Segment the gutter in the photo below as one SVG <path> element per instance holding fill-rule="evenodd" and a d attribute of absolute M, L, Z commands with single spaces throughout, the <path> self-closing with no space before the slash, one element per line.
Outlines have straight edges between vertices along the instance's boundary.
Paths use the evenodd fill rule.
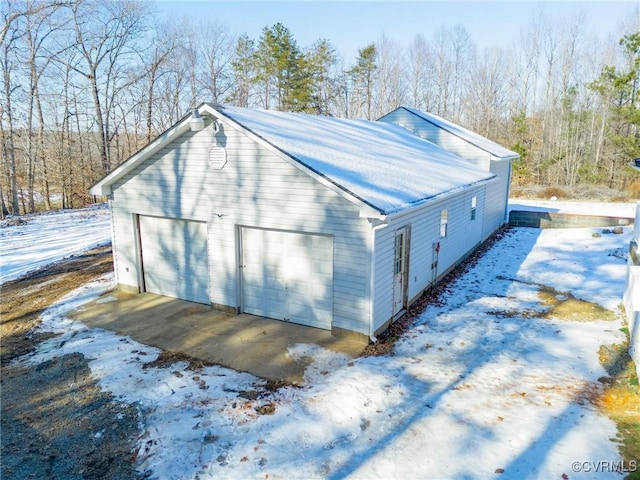
<path fill-rule="evenodd" d="M 395 220 L 404 216 L 412 214 L 421 209 L 426 208 L 439 201 L 444 200 L 465 191 L 470 188 L 483 186 L 496 180 L 497 176 L 495 173 L 492 177 L 469 184 L 464 185 L 456 188 L 418 201 L 406 207 L 396 211 L 390 212 L 385 212 L 386 216 L 386 221 L 387 223 L 389 218 Z"/>

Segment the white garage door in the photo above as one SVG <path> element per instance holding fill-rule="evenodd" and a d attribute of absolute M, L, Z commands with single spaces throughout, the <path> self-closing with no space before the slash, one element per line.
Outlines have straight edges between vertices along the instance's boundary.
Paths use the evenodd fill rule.
<path fill-rule="evenodd" d="M 245 312 L 262 316 L 325 329 L 331 329 L 333 314 L 333 239 L 327 236 L 247 228 L 242 228 L 243 256 L 242 280 L 243 292 L 243 308 Z"/>
<path fill-rule="evenodd" d="M 206 223 L 191 221 L 143 216 L 139 216 L 140 239 L 142 258 L 145 291 L 201 303 L 209 303 L 208 290 L 208 267 L 207 234 Z"/>

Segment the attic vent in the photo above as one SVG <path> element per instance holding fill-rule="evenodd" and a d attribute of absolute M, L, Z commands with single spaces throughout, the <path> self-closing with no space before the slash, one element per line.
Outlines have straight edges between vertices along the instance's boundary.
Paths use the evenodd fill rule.
<path fill-rule="evenodd" d="M 217 170 L 221 170 L 225 166 L 227 161 L 226 154 L 226 148 L 215 145 L 209 150 L 209 163 L 212 168 Z"/>

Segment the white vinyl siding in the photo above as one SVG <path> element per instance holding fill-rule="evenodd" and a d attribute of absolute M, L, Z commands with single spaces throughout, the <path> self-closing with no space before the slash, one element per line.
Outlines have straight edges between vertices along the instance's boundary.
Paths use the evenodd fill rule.
<path fill-rule="evenodd" d="M 464 139 L 447 131 L 435 124 L 410 112 L 403 108 L 399 108 L 384 117 L 380 121 L 399 124 L 418 135 L 456 154 L 475 165 L 496 174 L 497 178 L 490 182 L 487 186 L 487 192 L 483 215 L 483 222 L 482 239 L 485 240 L 506 221 L 506 217 L 509 189 L 511 160 L 496 157 Z"/>
<path fill-rule="evenodd" d="M 481 241 L 482 221 L 469 222 L 469 207 L 472 197 L 477 197 L 478 216 L 482 215 L 485 191 L 485 186 L 471 189 L 448 199 L 437 202 L 406 215 L 400 215 L 385 226 L 375 231 L 373 324 L 373 331 L 377 330 L 393 317 L 393 284 L 394 252 L 394 235 L 396 230 L 405 225 L 410 225 L 408 280 L 408 299 L 413 299 L 432 283 L 435 278 L 442 275 L 478 246 Z M 440 238 L 440 216 L 443 209 L 448 210 L 448 234 L 446 238 Z M 440 248 L 437 269 L 432 270 L 431 266 L 434 262 L 434 246 L 439 242 Z"/>
<path fill-rule="evenodd" d="M 470 218 L 471 222 L 476 220 L 477 212 L 477 197 L 473 196 L 471 200 L 470 214 Z"/>
<path fill-rule="evenodd" d="M 511 160 L 495 160 L 491 162 L 491 172 L 496 174 L 497 178 L 488 185 L 483 220 L 483 240 L 487 239 L 492 233 L 506 222 L 509 188 L 510 170 Z"/>
<path fill-rule="evenodd" d="M 379 120 L 389 123 L 395 123 L 413 132 L 417 135 L 428 140 L 444 149 L 454 153 L 482 169 L 489 170 L 489 166 L 491 154 L 479 148 L 463 139 L 420 117 L 402 108 L 399 108 Z"/>
<path fill-rule="evenodd" d="M 227 164 L 220 170 L 211 169 L 208 162 L 208 153 L 212 143 L 211 125 L 199 132 L 187 131 L 113 185 L 112 204 L 116 233 L 114 243 L 118 260 L 118 281 L 130 285 L 137 285 L 136 261 L 131 219 L 133 214 L 161 216 L 208 222 L 209 273 L 209 296 L 212 303 L 236 308 L 240 308 L 239 248 L 240 226 L 279 230 L 307 232 L 333 237 L 334 247 L 333 297 L 334 313 L 332 326 L 365 334 L 369 334 L 369 271 L 362 265 L 369 265 L 370 231 L 368 221 L 360 217 L 358 208 L 273 152 L 247 137 L 243 132 L 223 125 L 217 135 L 218 145 L 227 148 Z"/>

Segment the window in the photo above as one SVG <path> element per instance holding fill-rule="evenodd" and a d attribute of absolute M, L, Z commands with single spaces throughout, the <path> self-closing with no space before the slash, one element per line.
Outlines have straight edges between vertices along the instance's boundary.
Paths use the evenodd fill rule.
<path fill-rule="evenodd" d="M 399 233 L 395 235 L 394 262 L 394 274 L 402 273 L 403 269 L 404 255 L 403 249 L 404 245 L 404 233 Z"/>
<path fill-rule="evenodd" d="M 470 216 L 471 221 L 474 221 L 476 218 L 477 196 L 473 196 L 471 200 L 471 218 Z"/>
<path fill-rule="evenodd" d="M 447 209 L 443 209 L 442 211 L 441 209 L 440 226 L 440 238 L 444 238 L 447 236 L 448 216 L 448 211 Z"/>

